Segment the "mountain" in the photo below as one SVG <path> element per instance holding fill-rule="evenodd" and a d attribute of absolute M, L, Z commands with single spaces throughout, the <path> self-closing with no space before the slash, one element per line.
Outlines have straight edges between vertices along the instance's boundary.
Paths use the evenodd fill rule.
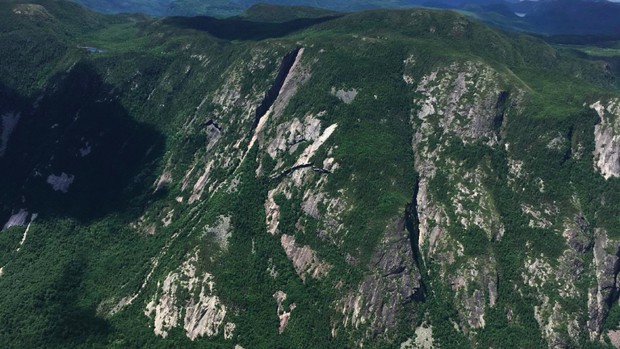
<path fill-rule="evenodd" d="M 620 245 L 620 146 L 617 123 L 620 118 L 620 81 L 607 62 L 550 45 L 532 36 L 502 32 L 456 12 L 439 10 L 376 10 L 343 15 L 295 7 L 271 17 L 260 11 L 232 18 L 193 17 L 150 18 L 138 15 L 104 16 L 60 0 L 9 1 L 0 2 L 0 271 L 0 342 L 4 348 L 444 348 L 603 348 L 620 347 L 620 310 L 617 280 Z"/>
<path fill-rule="evenodd" d="M 495 5 L 484 7 L 476 12 L 491 22 L 507 28 L 543 34 L 586 35 L 598 34 L 615 35 L 620 35 L 620 23 L 617 19 L 620 14 L 620 4 L 607 1 L 569 0 L 550 0 L 546 1 L 524 1 L 511 4 Z"/>
<path fill-rule="evenodd" d="M 127 1 L 107 0 L 73 0 L 85 6 L 104 13 L 119 13 L 138 12 L 158 16 L 187 16 L 206 15 L 220 17 L 240 16 L 246 11 L 259 11 L 268 12 L 282 6 L 297 6 L 303 8 L 312 7 L 341 12 L 352 12 L 373 9 L 422 7 L 452 9 L 461 11 L 486 22 L 507 30 L 520 31 L 546 35 L 599 35 L 616 36 L 620 35 L 620 23 L 617 19 L 620 15 L 620 3 L 602 0 L 554 0 L 532 1 L 482 0 L 359 0 L 354 1 L 344 0 L 269 0 L 267 5 L 255 0 L 131 0 Z M 273 13 L 278 16 L 277 10 Z"/>

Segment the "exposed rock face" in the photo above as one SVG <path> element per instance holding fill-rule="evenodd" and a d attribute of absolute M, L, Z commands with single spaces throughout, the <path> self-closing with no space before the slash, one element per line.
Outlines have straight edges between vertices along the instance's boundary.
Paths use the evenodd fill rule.
<path fill-rule="evenodd" d="M 21 209 L 16 213 L 14 213 L 4 225 L 2 230 L 8 229 L 14 226 L 21 226 L 25 225 L 25 223 L 29 214 L 27 210 L 23 209 Z"/>
<path fill-rule="evenodd" d="M 277 96 L 269 108 L 262 113 L 257 114 L 258 121 L 255 123 L 254 132 L 247 149 L 251 149 L 253 145 L 259 137 L 268 120 L 271 118 L 277 120 L 282 114 L 291 99 L 297 92 L 298 87 L 310 78 L 310 72 L 301 66 L 300 62 L 304 52 L 304 47 L 294 51 L 295 54 L 293 63 L 287 71 L 280 89 L 276 93 Z"/>
<path fill-rule="evenodd" d="M 320 278 L 328 273 L 331 268 L 329 264 L 323 262 L 317 257 L 315 252 L 308 246 L 301 246 L 295 243 L 295 237 L 285 234 L 281 235 L 281 244 L 287 256 L 293 264 L 297 273 L 302 280 L 305 280 L 307 274 L 316 279 Z"/>
<path fill-rule="evenodd" d="M 465 228 L 475 224 L 486 231 L 489 236 L 502 235 L 504 229 L 496 214 L 488 193 L 481 184 L 484 171 L 479 170 L 473 173 L 458 173 L 462 167 L 454 160 L 444 158 L 444 152 L 451 142 L 459 142 L 466 144 L 478 142 L 494 147 L 498 142 L 498 128 L 503 117 L 503 107 L 506 103 L 507 93 L 499 90 L 497 73 L 486 66 L 474 63 L 453 65 L 423 77 L 415 90 L 423 97 L 414 101 L 420 108 L 416 116 L 412 116 L 412 124 L 417 125 L 413 143 L 416 169 L 420 175 L 419 188 L 417 197 L 420 226 L 419 247 L 433 256 L 437 248 L 445 227 L 451 224 L 447 217 L 445 203 L 436 203 L 429 191 L 429 182 L 435 177 L 438 167 L 456 170 L 448 176 L 461 179 L 462 183 L 456 183 L 456 189 L 462 202 L 457 201 L 454 210 L 462 216 L 459 220 Z M 467 200 L 484 210 L 476 212 L 463 210 Z M 438 166 L 437 161 L 450 161 L 447 166 Z"/>
<path fill-rule="evenodd" d="M 166 215 L 161 221 L 161 222 L 164 227 L 168 227 L 172 223 L 174 216 L 174 209 L 170 209 L 166 214 Z"/>
<path fill-rule="evenodd" d="M 28 233 L 33 222 L 38 216 L 38 214 L 37 213 L 33 213 L 27 226 L 22 237 L 22 238 L 16 251 L 20 251 L 25 242 L 27 238 Z"/>
<path fill-rule="evenodd" d="M 397 319 L 403 309 L 403 304 L 412 301 L 417 295 L 421 294 L 420 274 L 415 264 L 409 233 L 405 227 L 405 219 L 400 219 L 387 230 L 369 265 L 370 273 L 355 290 L 348 295 L 342 302 L 342 311 L 345 317 L 344 326 L 349 326 L 357 329 L 368 324 L 369 335 L 376 337 L 397 326 Z"/>
<path fill-rule="evenodd" d="M 497 297 L 497 275 L 495 258 L 491 255 L 479 258 L 465 255 L 463 244 L 447 231 L 454 229 L 472 234 L 479 234 L 474 227 L 484 232 L 488 240 L 500 240 L 506 231 L 496 208 L 490 192 L 484 184 L 492 175 L 491 170 L 483 164 L 468 169 L 460 158 L 451 158 L 449 147 L 477 144 L 489 147 L 498 147 L 500 140 L 501 129 L 509 103 L 510 94 L 500 88 L 501 80 L 498 73 L 482 63 L 468 62 L 452 64 L 422 77 L 416 88 L 417 97 L 413 102 L 420 108 L 410 118 L 415 130 L 413 142 L 416 169 L 419 174 L 416 208 L 419 225 L 418 247 L 424 260 L 431 258 L 438 267 L 434 276 L 450 282 L 455 295 L 454 307 L 458 310 L 459 317 L 455 326 L 465 333 L 485 327 L 485 313 L 487 308 L 495 305 Z M 446 181 L 439 190 L 448 193 L 450 200 L 439 200 L 432 185 L 437 176 L 442 176 Z M 414 62 L 405 62 L 406 72 Z"/>
<path fill-rule="evenodd" d="M 272 234 L 279 233 L 280 208 L 276 202 L 276 197 L 281 194 L 288 199 L 292 199 L 292 192 L 297 188 L 309 186 L 304 195 L 302 207 L 305 212 L 327 224 L 334 232 L 338 230 L 337 217 L 344 207 L 341 198 L 328 198 L 323 189 L 328 180 L 326 176 L 317 177 L 313 176 L 312 172 L 325 174 L 337 170 L 339 166 L 332 157 L 322 161 L 322 167 L 315 165 L 312 161 L 318 150 L 325 144 L 335 131 L 338 125 L 333 124 L 322 130 L 318 117 L 323 117 L 325 113 L 320 113 L 315 116 L 310 114 L 305 116 L 303 120 L 295 118 L 276 127 L 265 138 L 266 152 L 277 162 L 270 178 L 280 181 L 277 186 L 269 191 L 264 205 L 265 209 L 267 231 Z M 284 158 L 300 150 L 303 149 L 294 163 L 286 162 Z M 318 205 L 325 204 L 328 210 L 319 218 Z"/>
<path fill-rule="evenodd" d="M 544 229 L 552 227 L 553 224 L 552 221 L 554 214 L 557 214 L 557 208 L 549 205 L 545 205 L 548 207 L 534 207 L 528 204 L 522 204 L 521 208 L 523 215 L 527 217 L 529 221 L 528 226 L 534 228 L 540 228 Z"/>
<path fill-rule="evenodd" d="M 171 273 L 166 278 L 163 283 L 161 290 L 162 294 L 157 302 L 153 301 L 147 305 L 147 307 L 144 314 L 150 317 L 154 311 L 154 330 L 155 334 L 167 338 L 168 332 L 172 328 L 178 326 L 179 310 L 175 304 L 176 302 L 175 297 L 177 290 L 178 275 Z"/>
<path fill-rule="evenodd" d="M 452 279 L 452 289 L 456 295 L 455 299 L 461 300 L 454 305 L 459 310 L 460 322 L 465 332 L 486 327 L 485 313 L 487 307 L 493 307 L 496 302 L 498 293 L 497 288 L 497 280 L 496 263 L 493 258 L 482 259 L 476 258 L 472 258 L 467 264 L 457 270 Z"/>
<path fill-rule="evenodd" d="M 534 307 L 535 317 L 541 327 L 543 336 L 547 339 L 548 344 L 550 348 L 568 348 L 573 346 L 574 344 L 561 336 L 558 330 L 561 326 L 566 326 L 566 331 L 570 334 L 572 339 L 579 334 L 579 322 L 575 319 L 571 319 L 569 314 L 566 313 L 558 301 L 551 303 L 548 297 L 545 296 L 542 305 Z"/>
<path fill-rule="evenodd" d="M 415 339 L 410 339 L 400 344 L 400 349 L 434 349 L 434 344 L 433 331 L 432 326 L 425 323 L 418 327 L 415 331 Z"/>
<path fill-rule="evenodd" d="M 610 306 L 617 296 L 617 292 L 616 277 L 618 273 L 618 265 L 619 259 L 618 254 L 620 250 L 620 243 L 608 239 L 607 232 L 603 229 L 595 229 L 594 254 L 594 262 L 596 269 L 597 288 L 591 288 L 588 292 L 588 307 L 589 315 L 587 325 L 591 339 L 594 340 L 601 334 L 602 326 Z M 607 250 L 612 250 L 613 254 L 608 253 Z"/>
<path fill-rule="evenodd" d="M 207 187 L 207 185 L 211 171 L 215 164 L 213 159 L 206 164 L 204 171 L 201 175 L 196 182 L 193 187 L 192 193 L 188 201 L 189 204 L 192 204 L 199 200 Z"/>
<path fill-rule="evenodd" d="M 224 321 L 227 311 L 226 306 L 222 305 L 219 299 L 215 294 L 215 286 L 210 273 L 204 273 L 201 278 L 197 273 L 198 251 L 193 254 L 177 270 L 168 274 L 162 284 L 158 283 L 158 291 L 145 308 L 144 314 L 154 320 L 154 333 L 165 338 L 171 329 L 181 325 L 181 321 L 189 339 L 194 340 L 203 336 L 217 336 L 223 328 L 226 339 L 232 338 L 235 326 L 232 322 L 224 325 Z M 189 299 L 180 299 L 184 295 Z M 199 294 L 195 295 L 199 288 Z"/>
<path fill-rule="evenodd" d="M 76 176 L 67 174 L 63 172 L 58 176 L 51 173 L 47 178 L 47 183 L 51 185 L 54 191 L 60 191 L 63 193 L 67 193 Z"/>
<path fill-rule="evenodd" d="M 13 13 L 19 15 L 36 17 L 45 18 L 53 18 L 53 17 L 44 6 L 36 4 L 17 4 L 13 9 Z"/>
<path fill-rule="evenodd" d="M 456 183 L 455 194 L 452 198 L 451 206 L 449 209 L 453 212 L 456 219 L 465 230 L 475 227 L 481 228 L 490 239 L 500 240 L 505 232 L 504 224 L 501 221 L 491 194 L 483 184 L 489 177 L 485 168 L 479 167 L 472 171 L 462 171 L 458 165 L 450 163 L 448 169 L 448 178 L 451 183 Z M 469 210 L 468 207 L 477 207 L 477 210 Z"/>
<path fill-rule="evenodd" d="M 226 307 L 220 304 L 219 298 L 214 295 L 214 285 L 212 277 L 209 273 L 205 273 L 201 283 L 201 289 L 198 299 L 191 298 L 186 307 L 186 311 L 184 321 L 184 328 L 188 337 L 192 340 L 206 335 L 210 337 L 218 335 L 220 328 L 223 323 L 226 313 Z M 234 329 L 234 324 L 228 324 L 225 327 L 227 337 L 231 339 Z"/>
<path fill-rule="evenodd" d="M 470 143 L 474 141 L 481 141 L 491 145 L 498 144 L 498 128 L 503 120 L 503 109 L 507 103 L 508 93 L 499 89 L 499 75 L 489 67 L 478 63 L 468 62 L 463 64 L 453 64 L 444 70 L 432 73 L 424 77 L 415 90 L 424 97 L 414 102 L 421 108 L 417 116 L 421 121 L 430 121 L 434 115 L 438 120 L 444 134 L 456 136 L 464 143 Z M 425 135 L 433 128 L 432 124 L 423 124 L 422 131 Z M 473 98 L 468 96 L 473 94 Z"/>
<path fill-rule="evenodd" d="M 322 134 L 311 144 L 307 147 L 304 150 L 297 160 L 293 167 L 298 166 L 309 163 L 310 159 L 314 156 L 317 150 L 326 142 L 336 129 L 339 124 L 332 124 L 324 130 Z"/>
<path fill-rule="evenodd" d="M 588 223 L 583 215 L 579 214 L 574 216 L 574 220 L 565 224 L 563 235 L 567 242 L 570 247 L 577 252 L 583 253 L 591 249 L 593 244 L 593 238 L 590 232 L 590 228 Z"/>
<path fill-rule="evenodd" d="M 588 223 L 581 213 L 574 213 L 572 219 L 566 217 L 562 228 L 567 247 L 559 258 L 555 259 L 549 258 L 542 254 L 528 251 L 521 276 L 525 285 L 534 291 L 532 295 L 537 301 L 534 307 L 535 318 L 541 328 L 541 332 L 549 347 L 554 348 L 563 348 L 579 346 L 576 339 L 589 333 L 589 325 L 586 326 L 586 319 L 598 316 L 598 310 L 594 310 L 589 314 L 585 312 L 566 311 L 567 304 L 580 301 L 585 297 L 593 299 L 589 292 L 597 293 L 597 286 L 589 291 L 580 287 L 583 281 L 584 277 L 589 278 L 585 260 L 593 246 L 591 230 Z M 558 235 L 562 230 L 554 227 L 549 230 L 554 229 Z M 532 248 L 534 244 L 528 243 L 526 249 Z M 591 304 L 592 310 L 598 306 Z"/>
<path fill-rule="evenodd" d="M 316 116 L 309 114 L 302 120 L 295 118 L 288 122 L 279 124 L 276 129 L 276 135 L 269 142 L 267 148 L 268 154 L 274 159 L 282 152 L 287 151 L 291 154 L 304 142 L 308 142 L 316 140 L 321 135 L 321 125 L 320 121 Z"/>
<path fill-rule="evenodd" d="M 228 246 L 228 239 L 232 233 L 232 224 L 230 216 L 224 216 L 222 215 L 218 217 L 216 224 L 212 227 L 205 227 L 205 234 L 210 235 L 218 244 L 223 250 L 227 250 Z"/>
<path fill-rule="evenodd" d="M 146 286 L 150 281 L 161 260 L 167 253 L 170 246 L 178 237 L 180 233 L 176 232 L 171 237 L 160 251 L 157 256 L 152 259 L 149 271 L 143 281 L 139 289 L 131 295 L 123 297 L 118 301 L 114 298 L 104 301 L 100 303 L 97 310 L 98 314 L 108 316 L 112 316 L 122 310 L 127 306 L 132 304 L 139 297 Z M 116 302 L 110 309 L 108 309 L 110 304 Z M 150 307 L 154 307 L 154 302 Z"/>
<path fill-rule="evenodd" d="M 277 305 L 277 314 L 279 318 L 279 333 L 282 334 L 286 328 L 288 324 L 292 312 L 296 307 L 295 303 L 290 304 L 288 312 L 285 309 L 284 302 L 287 298 L 287 294 L 282 291 L 277 291 L 273 296 L 276 301 Z"/>
<path fill-rule="evenodd" d="M 154 192 L 157 192 L 161 190 L 167 186 L 172 182 L 172 174 L 170 170 L 166 169 L 154 184 L 155 188 Z"/>
<path fill-rule="evenodd" d="M 337 89 L 333 86 L 330 93 L 339 99 L 346 104 L 350 104 L 354 101 L 358 94 L 358 90 L 356 89 L 345 90 L 343 89 L 335 90 Z"/>
<path fill-rule="evenodd" d="M 235 329 L 236 329 L 236 324 L 229 322 L 224 325 L 224 339 L 228 339 L 226 340 L 233 338 Z"/>
<path fill-rule="evenodd" d="M 612 330 L 608 331 L 607 335 L 609 338 L 612 345 L 616 348 L 620 348 L 620 330 Z"/>
<path fill-rule="evenodd" d="M 264 205 L 265 209 L 266 217 L 266 224 L 267 230 L 270 234 L 275 235 L 278 231 L 279 219 L 280 213 L 280 209 L 278 205 L 275 201 L 275 197 L 279 191 L 280 185 L 275 189 L 269 191 L 267 199 Z"/>
<path fill-rule="evenodd" d="M 291 61 L 291 65 L 281 69 L 272 88 L 280 87 L 273 91 L 269 90 L 268 96 L 264 96 L 264 91 L 255 88 L 243 95 L 239 92 L 246 79 L 250 76 L 249 72 L 266 68 L 264 60 L 270 58 L 267 52 L 257 51 L 251 62 L 240 62 L 232 65 L 225 75 L 226 79 L 219 90 L 215 92 L 214 96 L 207 95 L 196 109 L 197 113 L 203 109 L 205 105 L 211 102 L 212 112 L 212 118 L 206 122 L 204 131 L 207 136 L 206 157 L 197 157 L 194 164 L 185 174 L 182 186 L 182 190 L 191 189 L 191 193 L 187 202 L 192 205 L 200 200 L 205 192 L 212 193 L 223 184 L 220 178 L 213 178 L 212 174 L 214 169 L 224 169 L 228 170 L 242 162 L 256 142 L 262 140 L 265 127 L 270 119 L 277 120 L 297 91 L 298 87 L 307 81 L 311 77 L 308 69 L 300 63 L 305 49 L 300 48 L 293 51 L 284 61 Z M 236 138 L 231 142 L 222 143 L 223 137 Z M 246 148 L 245 145 L 249 133 L 251 137 Z M 193 118 L 189 125 L 195 122 Z M 247 125 L 247 129 L 241 125 Z M 229 126 L 231 131 L 227 133 Z M 265 104 L 267 99 L 270 103 Z"/>
<path fill-rule="evenodd" d="M 594 156 L 595 166 L 605 179 L 620 176 L 620 135 L 618 131 L 620 128 L 620 102 L 616 100 L 609 102 L 607 108 L 599 101 L 589 106 L 596 111 L 600 118 L 600 123 L 595 126 L 594 137 L 595 135 L 595 145 Z"/>

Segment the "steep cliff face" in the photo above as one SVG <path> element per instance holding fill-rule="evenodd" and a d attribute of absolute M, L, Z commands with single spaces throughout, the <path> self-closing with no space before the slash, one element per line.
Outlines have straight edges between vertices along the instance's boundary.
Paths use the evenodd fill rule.
<path fill-rule="evenodd" d="M 456 321 L 460 330 L 467 332 L 485 327 L 485 311 L 494 306 L 497 300 L 497 265 L 493 252 L 472 258 L 470 248 L 481 248 L 466 245 L 457 232 L 466 240 L 496 241 L 501 239 L 505 232 L 491 193 L 485 184 L 493 174 L 489 166 L 482 161 L 474 166 L 467 166 L 461 158 L 453 156 L 452 149 L 470 144 L 479 144 L 484 147 L 497 148 L 499 141 L 505 102 L 508 94 L 501 89 L 502 79 L 492 68 L 479 63 L 467 62 L 463 64 L 453 64 L 423 76 L 415 90 L 417 96 L 414 102 L 420 109 L 411 119 L 415 132 L 413 143 L 417 171 L 420 175 L 419 188 L 416 199 L 419 224 L 419 235 L 418 246 L 425 260 L 438 260 L 431 272 L 436 273 L 438 278 L 448 280 L 455 297 L 453 306 L 458 309 L 459 317 Z M 413 69 L 415 64 L 406 62 L 406 69 Z M 438 178 L 442 179 L 442 187 L 432 185 L 438 182 Z"/>
<path fill-rule="evenodd" d="M 620 107 L 617 100 L 613 100 L 606 106 L 599 101 L 589 106 L 595 110 L 600 118 L 600 122 L 595 128 L 594 132 L 595 138 L 595 148 L 594 152 L 595 166 L 600 173 L 607 179 L 620 176 L 620 161 L 618 137 L 617 133 L 618 125 L 618 116 L 620 113 Z"/>
<path fill-rule="evenodd" d="M 565 348 L 618 344 L 620 322 L 617 287 L 619 227 L 616 217 L 620 193 L 616 122 L 619 115 L 617 98 L 596 77 L 603 74 L 596 65 L 559 54 L 539 40 L 508 37 L 452 12 L 419 10 L 348 15 L 292 32 L 287 23 L 261 26 L 260 39 L 250 40 L 239 31 L 214 30 L 209 19 L 186 20 L 114 19 L 106 30 L 90 29 L 84 37 L 65 29 L 68 50 L 43 58 L 54 74 L 39 77 L 42 87 L 22 94 L 0 75 L 0 167 L 8 169 L 0 178 L 0 248 L 0 296 L 1 342 L 17 347 L 42 347 L 41 338 L 68 342 L 65 347 L 84 347 L 88 345 L 265 348 L 279 347 L 450 348 L 474 347 Z M 13 25 L 30 28 L 24 18 L 0 11 Z M 132 48 L 109 42 L 119 32 L 131 39 Z M 50 330 L 38 337 L 22 329 L 30 323 Z M 106 51 L 89 53 L 78 47 L 91 40 Z M 51 16 L 59 16 L 52 5 L 39 1 Z M 28 313 L 23 303 L 46 311 Z M 22 280 L 40 280 L 29 287 Z"/>
<path fill-rule="evenodd" d="M 344 327 L 358 329 L 368 328 L 365 335 L 374 338 L 380 335 L 394 336 L 394 331 L 397 327 L 400 317 L 408 317 L 405 312 L 404 305 L 422 297 L 423 291 L 420 278 L 420 273 L 416 265 L 408 232 L 405 227 L 405 219 L 400 219 L 395 223 L 388 227 L 368 266 L 370 272 L 355 289 L 342 300 L 342 310 L 344 317 Z"/>
<path fill-rule="evenodd" d="M 235 327 L 234 323 L 224 323 L 226 312 L 226 307 L 215 294 L 215 286 L 212 275 L 207 272 L 202 276 L 197 275 L 198 251 L 194 255 L 189 257 L 176 271 L 168 274 L 161 285 L 158 282 L 158 290 L 146 307 L 144 313 L 154 321 L 153 327 L 155 334 L 165 338 L 170 330 L 178 326 L 183 326 L 187 336 L 191 341 L 204 336 L 210 337 L 215 336 L 222 332 L 225 339 L 232 338 Z M 183 299 L 183 295 L 190 298 Z"/>
<path fill-rule="evenodd" d="M 492 68 L 481 63 L 467 62 L 437 68 L 420 79 L 416 86 L 413 76 L 406 74 L 405 83 L 415 86 L 417 108 L 411 118 L 414 128 L 413 147 L 419 179 L 419 188 L 416 199 L 419 228 L 418 246 L 425 261 L 432 263 L 428 271 L 431 280 L 444 279 L 456 296 L 452 305 L 458 312 L 452 320 L 459 331 L 468 336 L 474 336 L 489 325 L 487 318 L 499 306 L 509 325 L 515 321 L 514 306 L 503 306 L 500 300 L 502 293 L 516 292 L 536 299 L 533 314 L 548 347 L 564 347 L 578 345 L 580 337 L 587 335 L 592 340 L 599 339 L 610 307 L 618 298 L 615 290 L 616 262 L 615 252 L 602 252 L 613 249 L 604 237 L 604 230 L 592 228 L 581 211 L 583 207 L 573 193 L 561 203 L 547 199 L 546 180 L 532 169 L 533 163 L 513 148 L 514 119 L 521 118 L 528 93 L 527 86 L 513 83 Z M 563 237 L 555 257 L 547 256 L 535 242 L 526 239 L 519 280 L 513 280 L 513 289 L 502 291 L 499 286 L 508 267 L 504 256 L 497 254 L 493 245 L 502 244 L 507 234 L 513 234 L 521 229 L 512 222 L 507 227 L 503 218 L 512 215 L 502 210 L 502 198 L 497 196 L 498 185 L 513 193 L 513 205 L 520 209 L 523 219 L 521 225 L 532 229 L 551 231 L 553 235 Z M 594 127 L 595 166 L 607 180 L 614 175 L 613 129 L 602 105 L 596 103 L 591 106 L 599 112 L 602 122 Z M 557 136 L 545 145 L 548 150 L 566 153 L 564 140 Z M 581 302 L 582 308 L 570 312 L 565 311 L 571 300 Z M 414 69 L 416 58 L 405 59 L 405 71 Z M 581 152 L 583 146 L 572 139 L 573 144 Z M 470 147 L 475 153 L 456 150 Z M 526 193 L 536 193 L 535 201 Z M 504 158 L 497 163 L 499 153 Z"/>

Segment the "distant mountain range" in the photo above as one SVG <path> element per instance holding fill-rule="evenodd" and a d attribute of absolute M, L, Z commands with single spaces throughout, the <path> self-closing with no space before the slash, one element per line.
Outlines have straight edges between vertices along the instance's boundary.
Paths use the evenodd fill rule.
<path fill-rule="evenodd" d="M 477 18 L 505 29 L 552 35 L 620 35 L 620 3 L 602 0 L 551 0 L 529 1 L 502 0 L 328 0 L 124 0 L 72 0 L 102 13 L 117 13 L 136 12 L 156 16 L 193 16 L 204 15 L 216 17 L 226 17 L 240 15 L 256 4 L 267 3 L 275 5 L 315 7 L 334 11 L 349 12 L 372 9 L 385 8 L 430 7 L 463 11 Z"/>

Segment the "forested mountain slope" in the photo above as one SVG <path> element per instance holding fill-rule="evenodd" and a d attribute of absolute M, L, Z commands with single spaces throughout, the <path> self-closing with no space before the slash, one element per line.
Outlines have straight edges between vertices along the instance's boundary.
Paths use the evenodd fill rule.
<path fill-rule="evenodd" d="M 247 19 L 110 17 L 94 14 L 65 1 L 41 0 L 33 2 L 0 2 L 0 225 L 0 342 L 7 348 L 341 348 L 352 347 L 379 348 L 559 348 L 620 346 L 620 311 L 616 281 L 620 246 L 620 145 L 618 134 L 620 103 L 617 81 L 605 63 L 580 59 L 529 36 L 503 33 L 453 12 L 424 10 L 373 11 L 347 15 L 260 22 Z"/>

